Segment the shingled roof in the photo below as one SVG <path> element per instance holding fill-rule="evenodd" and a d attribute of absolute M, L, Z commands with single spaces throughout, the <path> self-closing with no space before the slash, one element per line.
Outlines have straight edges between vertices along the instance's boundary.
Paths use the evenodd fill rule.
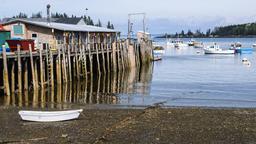
<path fill-rule="evenodd" d="M 71 24 L 77 24 L 83 19 L 81 18 L 60 18 L 55 21 L 54 22 L 58 23 Z"/>
<path fill-rule="evenodd" d="M 48 23 L 49 22 L 44 22 L 32 21 L 21 19 L 17 19 L 1 24 L 3 25 L 7 25 L 13 23 L 21 22 L 22 23 L 29 24 L 41 27 L 49 28 L 58 30 L 62 31 L 73 32 L 104 32 L 117 33 L 118 31 L 111 29 L 100 27 L 85 25 L 68 24 L 52 22 Z"/>

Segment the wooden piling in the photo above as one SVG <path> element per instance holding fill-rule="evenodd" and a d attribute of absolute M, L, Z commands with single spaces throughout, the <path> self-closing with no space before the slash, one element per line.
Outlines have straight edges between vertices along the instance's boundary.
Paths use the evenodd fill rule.
<path fill-rule="evenodd" d="M 124 57 L 124 49 L 122 41 L 120 44 L 120 51 L 122 64 L 122 70 L 126 69 L 125 68 Z"/>
<path fill-rule="evenodd" d="M 23 77 L 24 81 L 24 91 L 28 91 L 28 62 L 29 61 L 25 60 L 24 65 L 24 79 Z"/>
<path fill-rule="evenodd" d="M 112 65 L 113 63 L 112 70 L 114 72 L 116 72 L 117 68 L 116 54 L 116 42 L 113 42 L 112 45 Z"/>
<path fill-rule="evenodd" d="M 37 64 L 37 60 L 35 60 L 35 71 L 34 69 L 35 73 L 35 78 L 36 86 L 38 89 L 38 73 Z"/>
<path fill-rule="evenodd" d="M 105 65 L 106 67 L 105 61 L 105 57 L 104 44 L 102 42 L 101 47 L 102 59 L 102 63 L 104 75 L 106 72 L 106 70 Z"/>
<path fill-rule="evenodd" d="M 85 78 L 87 78 L 87 63 L 85 49 L 85 45 L 82 45 L 82 56 L 83 60 L 82 58 L 83 63 L 84 73 Z"/>
<path fill-rule="evenodd" d="M 54 88 L 54 73 L 53 60 L 53 55 L 51 50 L 49 50 L 50 64 L 50 71 L 51 83 L 51 87 Z"/>
<path fill-rule="evenodd" d="M 89 51 L 89 55 L 90 67 L 90 74 L 93 75 L 93 65 L 92 58 L 94 57 L 92 57 L 90 44 L 88 44 L 89 48 L 88 46 Z"/>
<path fill-rule="evenodd" d="M 72 81 L 72 77 L 71 68 L 71 59 L 70 56 L 71 58 L 70 53 L 70 49 L 72 48 L 73 50 L 73 44 L 70 48 L 70 45 L 68 45 L 68 66 L 69 70 L 68 68 L 69 72 L 69 81 Z"/>
<path fill-rule="evenodd" d="M 4 72 L 4 90 L 6 95 L 9 96 L 10 96 L 10 89 L 9 85 L 8 70 L 7 62 L 6 49 L 4 44 L 2 47 L 3 49 L 2 55 L 3 53 L 3 58 Z"/>
<path fill-rule="evenodd" d="M 117 59 L 118 67 L 118 71 L 120 71 L 121 67 L 120 53 L 120 44 L 121 43 L 117 42 Z"/>
<path fill-rule="evenodd" d="M 110 68 L 110 60 L 109 49 L 110 47 L 108 43 L 106 44 L 107 54 L 107 71 L 110 72 L 111 71 Z"/>
<path fill-rule="evenodd" d="M 94 44 L 96 45 L 96 55 L 97 59 L 98 71 L 99 76 L 101 73 L 100 63 L 99 58 L 99 49 L 98 51 L 99 47 L 98 49 L 98 43 Z"/>
<path fill-rule="evenodd" d="M 57 57 L 58 61 L 57 59 L 56 69 L 57 73 L 56 71 L 57 75 L 57 81 L 58 85 L 61 85 L 62 81 L 61 75 L 62 77 L 61 68 L 61 58 L 60 47 L 58 47 L 58 56 Z"/>
<path fill-rule="evenodd" d="M 18 67 L 18 92 L 21 93 L 22 93 L 22 66 L 21 62 L 20 49 L 20 45 L 17 46 L 17 51 L 18 55 L 17 53 Z"/>
<path fill-rule="evenodd" d="M 12 96 L 15 92 L 15 63 L 13 60 L 12 64 L 11 73 L 11 90 Z"/>
<path fill-rule="evenodd" d="M 66 48 L 68 46 L 64 45 L 62 52 L 63 57 L 62 58 L 62 63 L 63 67 L 62 65 L 63 73 L 64 76 L 63 77 L 64 80 L 63 80 L 65 84 L 67 81 L 67 77 L 66 64 L 66 58 L 65 54 Z"/>
<path fill-rule="evenodd" d="M 40 66 L 40 78 L 41 88 L 43 92 L 44 86 L 44 69 L 43 62 L 42 51 L 42 47 L 39 48 L 39 52 Z"/>
<path fill-rule="evenodd" d="M 30 59 L 31 67 L 32 78 L 33 84 L 33 89 L 36 90 L 37 90 L 36 80 L 35 76 L 35 72 L 34 69 L 35 71 L 34 67 L 34 63 L 33 59 L 32 48 L 30 44 L 29 46 Z"/>
<path fill-rule="evenodd" d="M 77 80 L 80 80 L 80 68 L 78 56 L 78 52 L 77 51 L 78 47 L 75 47 L 75 60 L 76 72 L 73 73 L 76 74 L 77 78 Z M 80 50 L 80 54 L 81 56 L 81 52 Z M 74 70 L 75 70 L 75 69 L 74 68 Z"/>

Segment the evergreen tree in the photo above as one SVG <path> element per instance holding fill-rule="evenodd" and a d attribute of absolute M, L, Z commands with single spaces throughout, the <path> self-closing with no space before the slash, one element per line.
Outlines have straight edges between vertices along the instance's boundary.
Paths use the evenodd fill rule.
<path fill-rule="evenodd" d="M 42 18 L 42 13 L 40 12 L 36 13 L 33 13 L 31 17 L 32 18 Z"/>
<path fill-rule="evenodd" d="M 108 21 L 107 26 L 108 29 L 111 29 L 111 25 L 110 21 Z"/>
<path fill-rule="evenodd" d="M 193 33 L 191 30 L 188 30 L 187 35 L 189 37 L 193 37 L 194 34 Z"/>
<path fill-rule="evenodd" d="M 109 29 L 114 29 L 114 25 L 112 24 L 111 23 L 111 28 Z"/>
<path fill-rule="evenodd" d="M 206 37 L 209 37 L 211 34 L 211 29 L 208 29 L 206 32 Z"/>
<path fill-rule="evenodd" d="M 98 23 L 94 26 L 102 27 L 102 24 L 100 20 L 98 20 Z"/>
<path fill-rule="evenodd" d="M 21 12 L 17 15 L 12 17 L 15 18 L 28 18 L 28 16 L 24 13 Z"/>
<path fill-rule="evenodd" d="M 180 37 L 183 37 L 181 38 L 185 37 L 185 34 L 183 29 L 180 34 Z"/>

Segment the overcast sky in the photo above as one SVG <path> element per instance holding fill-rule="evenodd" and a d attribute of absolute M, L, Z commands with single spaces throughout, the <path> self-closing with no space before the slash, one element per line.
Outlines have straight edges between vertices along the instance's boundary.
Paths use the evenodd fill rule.
<path fill-rule="evenodd" d="M 219 25 L 223 24 L 236 23 L 241 23 L 246 22 L 255 21 L 256 17 L 256 0 L 0 0 L 0 18 L 12 16 L 21 12 L 28 13 L 30 16 L 32 12 L 36 12 L 41 11 L 45 16 L 46 12 L 46 5 L 51 3 L 51 12 L 65 12 L 69 14 L 82 15 L 86 13 L 86 8 L 88 8 L 88 15 L 97 20 L 98 18 L 104 21 L 111 20 L 117 25 L 123 26 L 123 25 L 127 24 L 127 14 L 135 12 L 147 12 L 147 20 L 149 23 L 155 20 L 163 20 L 160 22 L 167 21 L 175 23 L 179 22 L 190 23 L 199 27 L 202 24 L 215 22 L 211 25 L 218 25 L 218 19 L 219 21 Z M 187 23 L 185 27 L 189 26 Z"/>

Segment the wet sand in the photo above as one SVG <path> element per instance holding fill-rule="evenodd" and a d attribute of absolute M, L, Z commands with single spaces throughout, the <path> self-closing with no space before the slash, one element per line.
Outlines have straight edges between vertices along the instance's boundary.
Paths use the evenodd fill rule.
<path fill-rule="evenodd" d="M 162 108 L 158 106 L 141 109 L 115 109 L 95 108 L 79 107 L 85 109 L 77 120 L 63 122 L 45 123 L 26 122 L 21 120 L 18 114 L 19 108 L 10 108 L 0 107 L 0 143 L 84 143 L 144 143 L 203 143 L 256 143 L 256 109 L 222 109 L 200 108 Z"/>

